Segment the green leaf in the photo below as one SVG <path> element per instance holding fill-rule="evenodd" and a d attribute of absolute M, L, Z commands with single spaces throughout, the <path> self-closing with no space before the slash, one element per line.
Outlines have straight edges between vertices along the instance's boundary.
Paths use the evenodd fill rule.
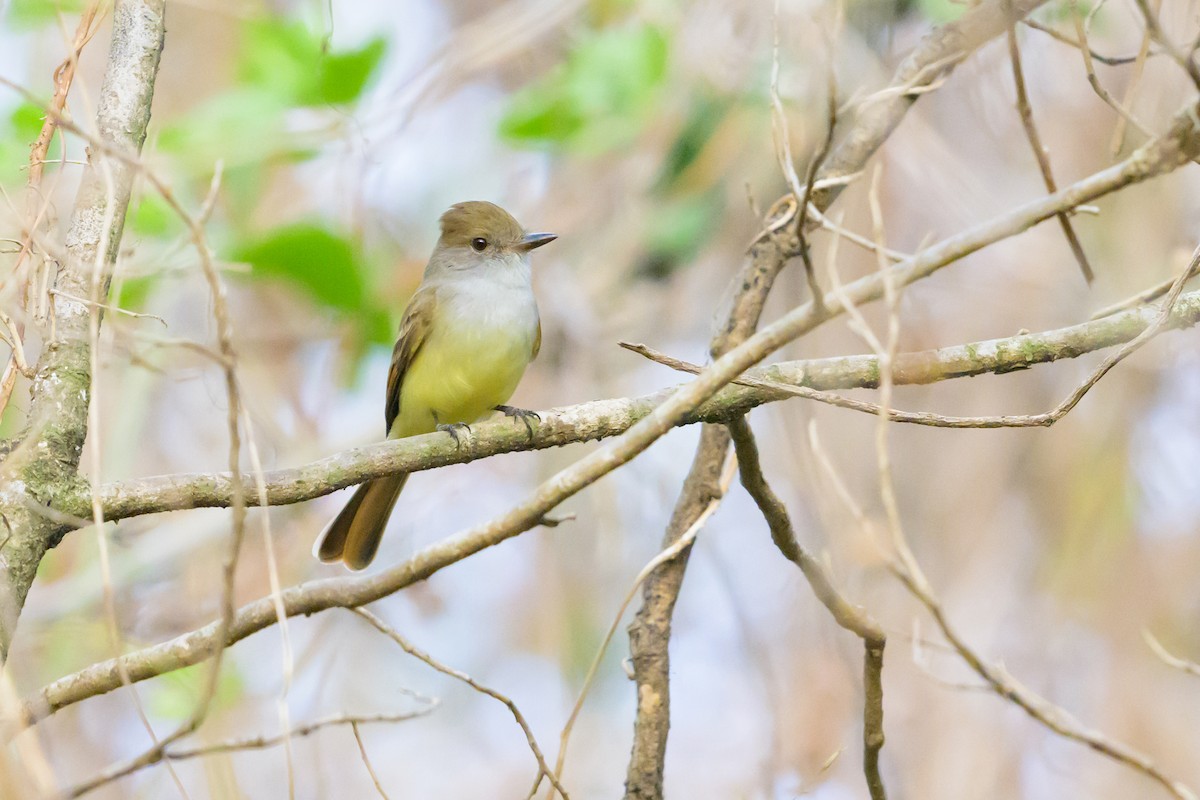
<path fill-rule="evenodd" d="M 133 232 L 139 236 L 161 238 L 179 227 L 177 216 L 160 196 L 156 194 L 144 194 L 134 206 L 130 218 L 130 225 Z"/>
<path fill-rule="evenodd" d="M 366 294 L 365 269 L 357 249 L 350 240 L 314 223 L 301 223 L 276 229 L 263 238 L 238 249 L 234 257 L 251 265 L 255 275 L 283 278 L 296 285 L 321 304 L 341 310 L 358 310 L 365 304 Z"/>
<path fill-rule="evenodd" d="M 515 94 L 500 124 L 500 133 L 517 144 L 536 145 L 554 145 L 589 153 L 605 152 L 630 141 L 646 122 L 666 75 L 668 56 L 668 42 L 664 31 L 650 24 L 636 27 L 608 30 L 583 40 L 564 63 L 540 81 Z"/>
<path fill-rule="evenodd" d="M 719 185 L 703 193 L 670 200 L 660 200 L 647 221 L 645 237 L 648 252 L 639 265 L 638 273 L 654 279 L 664 279 L 681 266 L 692 261 L 718 228 L 720 215 L 723 208 L 723 191 Z"/>
<path fill-rule="evenodd" d="M 301 95 L 310 83 L 313 65 L 320 56 L 320 45 L 303 24 L 280 18 L 269 17 L 247 22 L 239 58 L 238 77 L 241 83 L 265 89 L 278 97 L 293 100 Z"/>
<path fill-rule="evenodd" d="M 10 116 L 10 122 L 13 134 L 31 144 L 41 132 L 46 114 L 44 109 L 32 103 L 24 102 L 15 108 Z"/>
<path fill-rule="evenodd" d="M 0 126 L 0 183 L 23 181 L 26 177 L 23 171 L 28 165 L 31 145 L 40 133 L 45 113 L 41 107 L 31 103 L 23 102 L 14 108 L 7 118 Z M 48 158 L 55 156 L 54 147 L 59 133 L 55 132 L 55 136 L 51 140 Z M 47 164 L 46 169 L 53 169 L 55 164 Z"/>
<path fill-rule="evenodd" d="M 376 38 L 360 49 L 324 56 L 318 63 L 317 83 L 314 103 L 345 104 L 358 99 L 386 52 L 386 41 L 382 38 Z"/>
<path fill-rule="evenodd" d="M 234 248 L 233 258 L 251 265 L 251 276 L 281 279 L 290 283 L 320 305 L 329 308 L 353 320 L 361 343 L 389 344 L 392 340 L 391 315 L 377 302 L 368 287 L 368 265 L 355 243 L 320 224 L 303 222 L 277 228 L 259 239 Z"/>
<path fill-rule="evenodd" d="M 732 104 L 732 98 L 718 96 L 710 93 L 704 93 L 694 103 L 687 121 L 666 156 L 662 167 L 654 185 L 656 191 L 668 190 L 687 168 L 691 166 L 709 141 Z"/>
<path fill-rule="evenodd" d="M 55 21 L 60 13 L 66 15 L 82 12 L 83 6 L 83 0 L 11 0 L 8 15 L 8 21 L 15 27 L 31 28 L 49 24 Z"/>
<path fill-rule="evenodd" d="M 285 280 L 292 284 L 319 304 L 332 309 L 354 321 L 360 343 L 391 343 L 393 336 L 390 314 L 378 304 L 368 288 L 368 267 L 358 248 L 351 240 L 316 223 L 298 223 L 273 230 L 259 239 L 235 248 L 233 259 L 251 264 L 253 276 Z"/>
<path fill-rule="evenodd" d="M 249 22 L 237 72 L 244 83 L 265 89 L 295 105 L 346 104 L 358 99 L 386 52 L 386 39 L 374 38 L 361 48 L 332 53 L 326 52 L 326 43 L 302 23 L 271 17 Z"/>
<path fill-rule="evenodd" d="M 203 103 L 178 122 L 166 128 L 159 137 L 159 149 L 174 155 L 197 172 L 206 172 L 218 160 L 223 160 L 228 167 L 263 161 L 287 147 L 287 142 L 280 136 L 287 104 L 282 98 L 256 87 L 239 87 L 216 96 Z"/>
<path fill-rule="evenodd" d="M 139 311 L 144 308 L 152 290 L 156 286 L 158 281 L 156 276 L 147 275 L 122 279 L 119 284 L 114 294 L 115 306 L 131 311 Z"/>

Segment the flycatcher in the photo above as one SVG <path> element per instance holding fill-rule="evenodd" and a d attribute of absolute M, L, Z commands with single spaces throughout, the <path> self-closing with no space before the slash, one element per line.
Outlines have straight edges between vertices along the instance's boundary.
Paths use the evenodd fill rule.
<path fill-rule="evenodd" d="M 531 283 L 530 251 L 558 238 L 552 233 L 527 233 L 508 212 L 490 202 L 470 201 L 454 205 L 440 218 L 441 234 L 423 275 L 423 280 L 405 310 L 394 349 L 387 385 L 385 415 L 387 438 L 400 438 L 444 429 L 458 441 L 458 429 L 497 410 L 528 423 L 533 413 L 503 405 L 511 396 L 530 361 L 537 355 L 541 342 L 540 320 Z M 403 474 L 374 480 L 360 486 L 345 507 L 318 539 L 314 554 L 323 562 L 343 561 L 351 570 L 366 568 L 375 555 L 394 504 L 408 476 Z"/>

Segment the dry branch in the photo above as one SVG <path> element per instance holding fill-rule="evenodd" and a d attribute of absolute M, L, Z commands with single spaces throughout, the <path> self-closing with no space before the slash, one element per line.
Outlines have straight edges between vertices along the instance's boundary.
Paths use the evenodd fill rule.
<path fill-rule="evenodd" d="M 1053 193 L 1057 191 L 1057 184 L 1054 177 L 1048 153 L 1038 131 L 1027 92 L 1017 34 L 1016 20 L 1012 18 L 1008 29 L 1007 38 L 1016 94 L 1018 112 L 1028 140 L 1035 157 L 1047 191 Z M 1094 278 L 1094 273 L 1067 213 L 1063 212 L 1057 216 L 1064 235 L 1086 281 L 1090 284 Z"/>
<path fill-rule="evenodd" d="M 729 423 L 743 485 L 754 500 L 768 524 L 773 541 L 784 556 L 799 567 L 819 601 L 827 608 L 837 624 L 861 638 L 864 646 L 864 686 L 863 771 L 872 800 L 886 800 L 886 790 L 879 769 L 879 756 L 884 743 L 882 673 L 886 636 L 881 626 L 863 609 L 847 601 L 835 587 L 826 567 L 800 545 L 785 506 L 766 481 L 754 435 L 744 416 Z"/>
<path fill-rule="evenodd" d="M 692 548 L 687 542 L 674 558 L 660 565 L 643 583 L 643 603 L 629 629 L 633 675 L 637 685 L 637 710 L 632 751 L 627 771 L 625 798 L 655 798 L 661 796 L 663 767 L 669 723 L 669 643 L 672 613 Z M 715 334 L 709 352 L 716 358 L 744 343 L 756 328 L 770 288 L 789 257 L 774 237 L 757 242 L 752 248 L 752 255 L 733 282 L 738 287 L 725 325 Z M 727 428 L 706 423 L 690 469 L 661 542 L 664 551 L 684 542 L 687 534 L 724 493 L 721 484 L 721 471 L 730 442 Z"/>
<path fill-rule="evenodd" d="M 503 704 L 511 713 L 524 734 L 537 763 L 538 773 L 529 796 L 533 797 L 543 777 L 547 778 L 553 787 L 561 796 L 563 800 L 569 800 L 569 796 L 547 764 L 535 737 L 524 716 L 510 698 L 494 689 L 483 685 L 465 673 L 444 664 L 410 642 L 402 635 L 378 616 L 363 608 L 354 608 L 353 611 L 398 645 L 407 653 L 439 672 L 462 682 L 478 692 L 494 699 Z"/>
<path fill-rule="evenodd" d="M 407 712 L 360 715 L 350 715 L 340 714 L 308 723 L 297 725 L 284 732 L 273 735 L 263 735 L 236 739 L 192 747 L 171 747 L 166 750 L 162 757 L 171 760 L 182 760 L 213 755 L 270 748 L 283 744 L 290 739 L 308 736 L 324 728 L 339 726 L 355 726 L 371 724 L 394 724 L 428 715 L 438 704 L 434 701 L 419 709 Z"/>
<path fill-rule="evenodd" d="M 909 108 L 925 89 L 945 79 L 955 67 L 980 47 L 1006 31 L 1010 17 L 1020 19 L 1044 4 L 1045 0 L 986 0 L 965 13 L 957 20 L 937 28 L 927 35 L 898 68 L 884 94 L 886 98 L 861 105 L 852 125 L 828 159 L 820 177 L 824 178 L 854 175 L 860 171 L 901 122 Z M 812 202 L 822 211 L 828 208 L 844 188 L 844 184 L 834 184 L 814 192 Z"/>

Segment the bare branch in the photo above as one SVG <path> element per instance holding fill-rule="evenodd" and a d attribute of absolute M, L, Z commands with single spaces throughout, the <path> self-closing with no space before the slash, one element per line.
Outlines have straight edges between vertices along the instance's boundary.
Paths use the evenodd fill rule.
<path fill-rule="evenodd" d="M 585 677 L 579 694 L 560 735 L 560 745 L 555 767 L 555 775 L 561 780 L 563 774 L 567 749 L 574 725 L 597 675 L 607 649 L 628 607 L 645 580 L 661 565 L 674 559 L 691 547 L 696 537 L 709 518 L 718 508 L 731 483 L 736 462 L 730 458 L 728 465 L 719 479 L 718 488 L 719 494 L 711 498 L 706 506 L 681 536 L 647 563 L 639 572 L 629 589 L 595 655 Z"/>
<path fill-rule="evenodd" d="M 1052 194 L 1057 191 L 1057 184 L 1054 178 L 1048 154 L 1036 126 L 1025 83 L 1016 26 L 1017 22 L 1015 18 L 1010 19 L 1007 35 L 1007 40 L 1015 87 L 1018 112 L 1028 140 L 1032 149 L 1047 191 Z M 1094 273 L 1067 213 L 1063 211 L 1057 215 L 1065 237 L 1085 279 L 1090 284 L 1094 279 Z"/>
<path fill-rule="evenodd" d="M 1196 800 L 1196 795 L 1189 787 L 1165 775 L 1148 756 L 1121 742 L 1109 738 L 1099 731 L 1086 726 L 1064 709 L 1040 696 L 1021 683 L 1001 665 L 984 660 L 960 635 L 952 625 L 924 576 L 901 568 L 897 572 L 901 580 L 933 617 L 943 635 L 963 660 L 988 686 L 996 695 L 1014 704 L 1039 723 L 1060 736 L 1075 741 L 1144 775 L 1161 786 L 1177 800 Z"/>
<path fill-rule="evenodd" d="M 1135 4 L 1141 13 L 1145 22 L 1147 33 L 1187 74 L 1197 89 L 1200 89 L 1200 68 L 1197 64 L 1191 52 L 1186 52 L 1178 48 L 1162 29 L 1158 16 L 1158 8 L 1162 3 L 1157 1 L 1152 9 L 1148 0 L 1135 0 Z"/>
<path fill-rule="evenodd" d="M 885 417 L 889 421 L 958 429 L 990 429 L 1010 427 L 1050 427 L 1067 415 L 1110 369 L 1166 327 L 1170 321 L 1179 297 L 1177 291 L 1174 299 L 1158 309 L 1156 319 L 1129 341 L 1122 350 L 1107 359 L 1080 385 L 1051 411 L 1036 414 L 957 417 L 925 412 L 910 412 L 895 410 L 889 406 L 854 399 L 800 385 L 787 384 L 747 377 L 735 379 L 734 384 L 814 400 L 838 407 Z M 663 354 L 644 345 L 621 342 L 621 346 L 671 368 L 695 374 L 702 372 L 701 367 Z M 1184 275 L 1173 280 L 1174 287 L 1180 287 L 1195 275 L 1197 264 L 1194 258 Z"/>
<path fill-rule="evenodd" d="M 1004 0 L 986 0 L 968 9 L 959 19 L 931 31 L 897 69 L 890 83 L 890 87 L 905 87 L 904 91 L 892 93 L 887 99 L 860 106 L 852 126 L 826 162 L 821 177 L 846 176 L 861 172 L 867 162 L 902 121 L 907 111 L 925 89 L 940 83 L 964 60 L 977 49 L 1005 32 L 1010 14 L 1020 19 L 1044 4 L 1045 0 L 1015 0 L 1010 4 Z M 845 186 L 834 184 L 814 192 L 812 199 L 819 210 L 826 211 Z"/>
<path fill-rule="evenodd" d="M 372 765 L 366 750 L 365 744 L 359 730 L 359 723 L 355 721 L 350 723 L 363 763 L 377 791 L 383 800 L 390 800 L 388 795 L 384 789 Z"/>
<path fill-rule="evenodd" d="M 1169 666 L 1192 676 L 1200 677 L 1200 664 L 1171 654 L 1149 630 L 1142 630 L 1143 638 L 1146 643 L 1159 659 Z"/>
<path fill-rule="evenodd" d="M 1158 783 L 1179 800 L 1197 800 L 1188 787 L 1166 776 L 1149 758 L 1126 745 L 1085 727 L 1064 710 L 1023 686 L 1001 666 L 991 664 L 979 656 L 954 629 L 915 557 L 905 533 L 900 513 L 889 449 L 886 411 L 890 406 L 893 385 L 892 370 L 899 330 L 898 301 L 900 287 L 892 285 L 890 270 L 884 270 L 888 302 L 888 337 L 882 346 L 873 336 L 865 337 L 876 344 L 881 366 L 881 411 L 876 429 L 876 453 L 881 497 L 893 550 L 892 571 L 933 617 L 943 635 L 967 665 L 1000 697 L 1013 703 L 1056 734 L 1081 743 L 1102 754 L 1141 773 Z M 1107 358 L 1072 396 L 1078 398 L 1113 366 L 1148 340 L 1164 325 L 1187 280 L 1200 265 L 1200 251 L 1198 247 L 1187 270 L 1179 277 L 1153 323 L 1116 353 Z M 853 513 L 867 531 L 873 531 L 861 511 L 848 501 Z M 846 497 L 844 486 L 839 490 Z"/>
<path fill-rule="evenodd" d="M 1091 18 L 1091 14 L 1085 19 L 1074 0 L 1071 5 L 1073 20 L 1077 34 L 1083 45 L 1080 49 L 1089 83 L 1098 97 L 1116 111 L 1120 118 L 1114 132 L 1110 149 L 1114 157 L 1123 146 L 1126 122 L 1132 124 L 1148 139 L 1152 134 L 1127 108 L 1113 97 L 1101 83 L 1097 75 L 1092 61 L 1093 53 L 1088 45 L 1088 24 Z M 1148 51 L 1149 41 L 1147 37 L 1143 37 L 1142 45 L 1138 55 L 1132 60 L 1135 62 L 1134 71 L 1127 93 L 1131 98 L 1141 77 Z"/>
<path fill-rule="evenodd" d="M 467 674 L 443 664 L 413 644 L 376 615 L 364 608 L 353 608 L 351 610 L 397 644 L 407 653 L 425 663 L 437 671 L 454 678 L 466 684 L 476 691 L 495 699 L 507 707 L 522 730 L 537 763 L 539 771 L 530 795 L 535 792 L 542 778 L 546 777 L 564 800 L 570 800 L 568 795 L 546 763 L 534 736 L 525 718 L 511 699 L 497 691 L 481 684 Z"/>
<path fill-rule="evenodd" d="M 1086 58 L 1111 66 L 1119 66 L 1132 63 L 1137 60 L 1137 56 L 1109 56 L 1099 53 L 1087 46 L 1085 38 L 1073 39 L 1054 28 L 1044 24 L 1032 18 L 1022 20 L 1023 25 L 1046 34 L 1057 41 L 1084 52 Z"/>
<path fill-rule="evenodd" d="M 637 684 L 637 714 L 635 719 L 634 740 L 627 772 L 625 798 L 661 798 L 665 753 L 670 720 L 669 667 L 669 643 L 673 610 L 682 583 L 691 549 L 687 531 L 695 529 L 723 494 L 721 479 L 722 465 L 729 447 L 729 434 L 724 426 L 707 424 L 702 427 L 700 441 L 661 543 L 665 552 L 681 544 L 674 558 L 657 566 L 643 583 L 643 605 L 628 628 L 634 679 Z M 754 332 L 771 286 L 787 260 L 777 237 L 753 244 L 751 258 L 733 282 L 738 288 L 725 325 L 714 335 L 709 351 L 716 357 L 739 348 Z"/>
<path fill-rule="evenodd" d="M 886 636 L 880 625 L 863 609 L 847 601 L 836 588 L 825 566 L 800 545 L 785 506 L 768 484 L 763 473 L 756 440 L 744 416 L 728 423 L 737 456 L 742 483 L 759 508 L 767 522 L 774 542 L 782 554 L 800 568 L 817 598 L 829 611 L 837 624 L 861 638 L 864 645 L 864 743 L 863 770 L 872 800 L 885 800 L 887 794 L 879 769 L 879 756 L 884 743 L 882 693 L 882 672 Z"/>
<path fill-rule="evenodd" d="M 306 737 L 324 728 L 347 725 L 390 724 L 409 720 L 428 715 L 438 706 L 437 700 L 433 700 L 424 707 L 413 711 L 400 713 L 363 715 L 337 715 L 294 727 L 280 734 L 236 739 L 192 748 L 172 747 L 166 750 L 163 757 L 172 760 L 181 760 L 227 753 L 270 748 L 284 744 L 289 738 Z"/>

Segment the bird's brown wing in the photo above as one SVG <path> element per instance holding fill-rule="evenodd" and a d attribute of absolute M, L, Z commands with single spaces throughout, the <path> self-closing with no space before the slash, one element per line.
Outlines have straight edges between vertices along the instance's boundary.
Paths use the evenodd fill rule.
<path fill-rule="evenodd" d="M 433 317 L 436 307 L 436 290 L 431 287 L 421 287 L 412 297 L 400 325 L 398 338 L 394 348 L 387 384 L 387 396 L 385 412 L 386 434 L 390 435 L 393 424 L 400 411 L 400 396 L 404 377 L 426 340 L 433 323 Z"/>
<path fill-rule="evenodd" d="M 532 349 L 531 360 L 535 359 L 539 353 L 542 341 L 542 328 L 539 317 L 537 324 L 536 334 Z"/>

